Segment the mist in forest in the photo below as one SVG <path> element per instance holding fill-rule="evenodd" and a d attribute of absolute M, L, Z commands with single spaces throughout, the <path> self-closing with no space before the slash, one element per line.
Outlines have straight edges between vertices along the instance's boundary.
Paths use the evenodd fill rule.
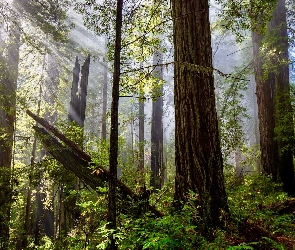
<path fill-rule="evenodd" d="M 294 103 L 295 97 L 293 1 L 210 1 L 144 0 L 132 1 L 0 0 L 0 249 L 11 249 L 214 249 L 291 249 L 294 245 L 294 149 Z"/>

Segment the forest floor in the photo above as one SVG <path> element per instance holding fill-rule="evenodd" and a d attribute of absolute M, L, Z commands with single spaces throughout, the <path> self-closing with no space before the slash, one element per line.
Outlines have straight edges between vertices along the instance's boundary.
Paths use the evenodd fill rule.
<path fill-rule="evenodd" d="M 266 250 L 275 249 L 282 249 L 295 250 L 295 220 L 293 224 L 294 226 L 293 236 L 280 230 L 274 231 L 273 228 L 268 225 L 268 223 L 262 220 L 258 221 L 254 221 L 250 219 L 247 219 L 238 225 L 238 234 L 235 232 L 228 231 L 226 235 L 229 245 L 238 246 L 250 246 L 254 249 Z M 287 218 L 295 215 L 295 198 L 291 198 L 285 201 L 274 204 L 268 207 L 262 207 L 260 211 L 271 211 L 279 217 L 282 218 Z M 248 249 L 246 248 L 238 248 L 241 249 Z"/>
<path fill-rule="evenodd" d="M 192 193 L 192 204 L 186 204 L 180 212 L 174 213 L 171 207 L 173 196 L 173 185 L 166 185 L 161 194 L 157 193 L 151 194 L 150 203 L 156 205 L 157 209 L 164 212 L 165 216 L 158 217 L 150 213 L 135 218 L 122 214 L 118 215 L 118 230 L 117 239 L 118 249 L 127 250 L 137 249 L 158 250 L 242 250 L 295 250 L 295 200 L 282 191 L 282 185 L 273 183 L 270 178 L 260 175 L 248 175 L 239 183 L 232 175 L 226 177 L 226 188 L 227 192 L 230 218 L 226 219 L 225 228 L 213 230 L 213 237 L 207 238 L 202 234 L 202 219 L 199 215 L 193 200 L 196 196 Z M 109 233 L 103 218 L 107 211 L 105 206 L 107 198 L 104 194 L 98 202 L 97 195 L 85 190 L 80 202 L 80 210 L 84 217 L 71 233 L 53 241 L 49 238 L 44 238 L 40 246 L 33 246 L 27 249 L 37 249 L 48 250 L 67 249 L 71 250 L 78 249 L 106 249 Z M 136 204 L 129 204 L 127 208 L 131 211 Z M 85 233 L 89 232 L 86 238 Z"/>
<path fill-rule="evenodd" d="M 244 184 L 229 192 L 229 201 L 231 205 L 232 217 L 232 225 L 228 225 L 225 235 L 225 239 L 228 245 L 227 249 L 252 249 L 263 250 L 280 249 L 295 250 L 295 198 L 291 198 L 281 192 L 276 188 L 280 187 L 269 183 L 263 184 L 265 180 L 259 183 L 259 179 L 253 180 L 250 176 L 250 181 L 246 180 Z"/>

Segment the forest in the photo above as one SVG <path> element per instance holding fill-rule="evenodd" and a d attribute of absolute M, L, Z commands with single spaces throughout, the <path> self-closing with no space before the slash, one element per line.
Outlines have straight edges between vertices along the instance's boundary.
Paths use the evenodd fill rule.
<path fill-rule="evenodd" d="M 294 133 L 295 105 L 295 4 L 294 0 L 52 0 L 0 0 L 0 250 L 39 249 L 45 250 L 74 249 L 138 250 L 145 249 L 189 250 L 194 249 L 222 249 L 295 250 L 295 176 L 294 169 L 295 137 Z"/>

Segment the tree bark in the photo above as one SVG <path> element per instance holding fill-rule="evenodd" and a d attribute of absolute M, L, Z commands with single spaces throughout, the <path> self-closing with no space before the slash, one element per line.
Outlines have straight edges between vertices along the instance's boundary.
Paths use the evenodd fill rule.
<path fill-rule="evenodd" d="M 144 91 L 141 91 L 139 101 L 139 112 L 138 116 L 139 120 L 139 146 L 138 165 L 138 169 L 137 167 L 138 173 L 138 181 L 140 186 L 143 186 L 144 184 L 144 149 L 145 145 L 144 136 L 144 130 L 145 126 L 144 123 L 145 119 L 144 106 L 144 93 L 141 93 Z"/>
<path fill-rule="evenodd" d="M 276 49 L 278 58 L 275 62 L 278 68 L 274 73 L 272 73 L 275 86 L 275 140 L 277 141 L 279 162 L 277 172 L 277 180 L 283 183 L 284 190 L 289 194 L 295 196 L 294 167 L 293 162 L 294 132 L 293 111 L 291 105 L 289 77 L 289 62 L 288 49 L 289 47 L 288 40 L 286 14 L 285 0 L 278 0 L 278 2 L 271 21 L 269 23 L 268 28 L 269 32 L 276 40 L 271 49 Z"/>
<path fill-rule="evenodd" d="M 69 111 L 68 118 L 70 122 L 76 121 L 78 121 L 79 113 L 79 97 L 78 92 L 79 84 L 80 66 L 78 59 L 78 57 L 76 57 L 75 65 L 73 69 L 73 79 L 71 91 L 71 98 Z M 79 124 L 77 122 L 75 123 Z"/>
<path fill-rule="evenodd" d="M 224 214 L 228 213 L 227 199 L 224 186 L 223 165 L 218 131 L 217 116 L 215 104 L 214 83 L 213 77 L 212 62 L 211 36 L 209 18 L 209 9 L 208 0 L 192 0 L 184 1 L 172 0 L 174 40 L 174 49 L 175 67 L 174 71 L 175 135 L 175 162 L 176 166 L 175 189 L 175 205 L 179 205 L 181 201 L 186 202 L 190 190 L 198 195 L 200 206 L 200 212 L 203 219 L 204 230 L 208 232 L 208 229 L 223 225 Z"/>
<path fill-rule="evenodd" d="M 116 187 L 117 177 L 118 155 L 118 117 L 119 95 L 120 74 L 121 64 L 120 66 L 121 53 L 121 47 L 122 18 L 123 4 L 123 0 L 117 0 L 116 15 L 116 25 L 115 29 L 116 33 L 115 40 L 114 63 L 113 83 L 112 92 L 111 118 L 110 148 L 109 161 L 109 167 L 110 175 L 108 183 L 108 216 L 107 220 L 109 224 L 109 229 L 114 230 L 110 235 L 110 243 L 107 249 L 113 250 L 117 249 L 116 240 L 115 242 L 114 233 L 116 229 Z"/>
<path fill-rule="evenodd" d="M 81 69 L 81 82 L 80 86 L 81 90 L 80 97 L 80 123 L 77 124 L 84 128 L 85 117 L 86 107 L 87 90 L 88 84 L 89 69 L 90 63 L 90 55 L 88 55 Z"/>
<path fill-rule="evenodd" d="M 272 50 L 276 51 L 275 56 L 271 56 L 269 52 L 263 59 L 260 51 L 263 41 L 263 36 L 259 33 L 259 29 L 255 27 L 252 36 L 253 43 L 254 65 L 255 77 L 257 88 L 257 95 L 261 153 L 261 162 L 263 173 L 270 175 L 274 181 L 283 182 L 284 190 L 291 195 L 295 195 L 294 170 L 293 162 L 294 132 L 293 116 L 292 112 L 290 95 L 289 76 L 288 37 L 287 32 L 285 0 L 279 0 L 274 11 L 272 20 L 268 23 L 267 38 L 275 39 L 267 49 L 267 53 Z M 268 64 L 265 65 L 265 59 L 267 59 Z M 267 65 L 267 69 L 262 68 Z"/>
<path fill-rule="evenodd" d="M 152 112 L 151 135 L 151 169 L 152 173 L 151 182 L 151 186 L 156 189 L 161 189 L 164 183 L 164 171 L 163 148 L 163 91 L 163 86 L 161 85 L 160 89 L 156 87 L 154 93 L 158 96 L 156 100 L 152 102 Z M 159 65 L 163 63 L 163 56 L 161 51 L 157 51 L 154 56 L 153 61 L 153 65 Z M 163 71 L 162 66 L 156 66 L 154 72 L 155 72 L 154 76 L 160 80 L 157 81 L 163 80 Z"/>
<path fill-rule="evenodd" d="M 75 65 L 73 69 L 73 79 L 71 93 L 71 97 L 69 113 L 68 118 L 70 122 L 75 121 L 77 121 L 79 116 L 79 97 L 78 92 L 79 84 L 80 66 L 78 59 L 78 57 L 76 57 Z"/>
<path fill-rule="evenodd" d="M 103 99 L 102 116 L 101 133 L 101 139 L 106 140 L 107 136 L 106 116 L 107 114 L 107 98 L 108 80 L 108 66 L 106 57 L 104 57 L 103 62 Z"/>
<path fill-rule="evenodd" d="M 263 173 L 268 175 L 272 175 L 274 180 L 276 180 L 277 174 L 276 169 L 278 165 L 278 157 L 277 144 L 274 138 L 275 134 L 274 133 L 275 122 L 274 115 L 274 85 L 270 78 L 267 82 L 267 84 L 263 78 L 263 59 L 261 55 L 260 49 L 262 45 L 263 36 L 262 36 L 257 29 L 252 32 L 253 52 L 254 67 L 256 86 L 257 101 L 258 111 L 259 125 L 260 139 L 261 161 L 261 166 Z"/>

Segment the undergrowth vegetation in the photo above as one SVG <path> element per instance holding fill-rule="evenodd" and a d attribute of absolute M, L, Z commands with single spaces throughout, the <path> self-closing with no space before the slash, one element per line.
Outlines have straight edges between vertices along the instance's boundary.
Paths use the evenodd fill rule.
<path fill-rule="evenodd" d="M 281 185 L 273 183 L 268 177 L 260 175 L 246 175 L 241 185 L 236 181 L 232 175 L 227 175 L 227 189 L 230 214 L 225 228 L 213 232 L 213 236 L 209 239 L 202 236 L 201 229 L 202 221 L 197 212 L 194 200 L 197 196 L 191 194 L 191 203 L 185 204 L 181 212 L 175 212 L 172 207 L 172 194 L 173 184 L 168 185 L 159 191 L 151 195 L 150 203 L 166 214 L 161 219 L 147 212 L 144 216 L 132 217 L 120 213 L 118 220 L 118 230 L 116 234 L 119 249 L 215 249 L 291 249 L 295 249 L 295 200 L 288 197 L 282 190 Z M 80 219 L 76 221 L 75 228 L 66 235 L 60 234 L 60 238 L 53 240 L 47 237 L 43 237 L 40 246 L 35 246 L 31 243 L 29 249 L 105 249 L 108 243 L 109 231 L 106 226 L 106 196 L 102 190 L 102 195 L 98 196 L 86 188 L 76 199 L 76 203 L 80 208 Z"/>

